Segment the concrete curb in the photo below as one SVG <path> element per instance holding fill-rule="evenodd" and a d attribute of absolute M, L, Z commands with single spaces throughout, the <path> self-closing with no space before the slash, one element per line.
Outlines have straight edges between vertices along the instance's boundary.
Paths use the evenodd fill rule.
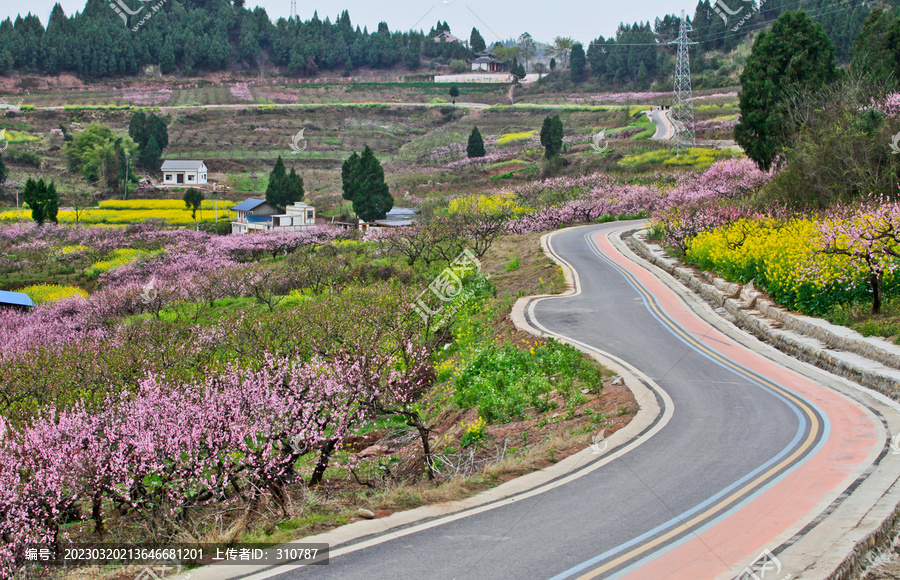
<path fill-rule="evenodd" d="M 714 308 L 723 308 L 737 325 L 782 351 L 796 358 L 875 390 L 900 402 L 900 348 L 882 339 L 866 338 L 851 330 L 809 317 L 793 314 L 755 293 L 752 289 L 717 278 L 710 284 L 698 278 L 693 272 L 670 257 L 658 246 L 648 243 L 636 231 L 622 237 L 632 250 L 647 261 L 665 271 L 699 295 Z M 880 368 L 866 368 L 872 360 L 881 364 Z M 817 340 L 821 345 L 813 345 L 802 337 Z"/>
<path fill-rule="evenodd" d="M 856 382 L 896 401 L 900 401 L 900 374 L 896 371 L 896 347 L 886 341 L 866 338 L 853 331 L 816 319 L 790 313 L 768 300 L 762 299 L 752 289 L 717 278 L 711 284 L 700 279 L 657 245 L 649 243 L 641 231 L 632 230 L 622 234 L 620 238 L 636 255 L 664 271 L 740 328 L 788 355 L 834 374 Z M 873 506 L 859 519 L 841 513 L 843 506 L 839 506 L 831 516 L 856 522 L 852 530 L 830 546 L 829 553 L 821 554 L 816 569 L 830 569 L 822 578 L 826 580 L 851 580 L 860 578 L 881 558 L 890 553 L 900 540 L 900 484 L 879 474 L 878 478 L 887 486 Z M 806 553 L 807 559 L 815 561 L 812 554 Z M 860 491 L 867 486 L 867 480 L 860 485 Z M 785 330 L 776 329 L 773 324 L 782 326 Z M 814 346 L 817 340 L 822 347 Z"/>
<path fill-rule="evenodd" d="M 398 512 L 384 518 L 357 521 L 324 533 L 302 538 L 284 545 L 329 543 L 331 557 L 402 535 L 420 526 L 447 516 L 465 517 L 463 512 L 477 508 L 490 509 L 490 504 L 504 501 L 518 494 L 541 491 L 540 487 L 554 484 L 555 480 L 574 474 L 593 462 L 598 466 L 616 458 L 618 449 L 643 435 L 648 438 L 664 425 L 664 421 L 657 421 L 662 413 L 653 391 L 644 384 L 654 384 L 646 377 L 638 377 L 626 366 L 607 357 L 600 351 L 593 351 L 574 345 L 621 375 L 637 401 L 644 401 L 636 414 L 627 425 L 604 440 L 607 446 L 600 457 L 589 447 L 541 470 L 529 473 L 463 500 L 429 505 Z M 222 580 L 236 578 L 259 580 L 288 572 L 295 566 L 230 565 L 214 564 L 173 576 L 172 580 Z M 513 307 L 510 318 L 516 328 L 538 336 L 545 336 L 544 332 L 530 325 L 524 310 L 532 299 L 568 296 L 578 292 L 576 278 L 567 264 L 559 262 L 566 278 L 566 292 L 556 295 L 545 295 L 520 298 Z M 542 249 L 552 259 L 557 260 L 548 246 L 548 234 L 541 237 Z M 667 402 L 666 419 L 672 415 L 672 404 L 663 392 L 662 398 Z M 656 422 L 656 426 L 649 434 L 647 432 Z"/>

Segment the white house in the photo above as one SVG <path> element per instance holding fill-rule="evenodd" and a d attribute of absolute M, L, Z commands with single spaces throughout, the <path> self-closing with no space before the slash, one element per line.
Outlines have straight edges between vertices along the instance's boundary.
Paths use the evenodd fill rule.
<path fill-rule="evenodd" d="M 191 160 L 165 160 L 162 165 L 163 185 L 207 185 L 207 168 L 203 161 Z"/>
<path fill-rule="evenodd" d="M 286 208 L 284 214 L 279 214 L 277 209 L 263 200 L 249 199 L 231 208 L 238 214 L 236 220 L 232 222 L 232 234 L 264 233 L 275 233 L 287 231 L 298 231 L 315 226 L 316 216 L 314 207 L 302 202 L 296 202 Z"/>

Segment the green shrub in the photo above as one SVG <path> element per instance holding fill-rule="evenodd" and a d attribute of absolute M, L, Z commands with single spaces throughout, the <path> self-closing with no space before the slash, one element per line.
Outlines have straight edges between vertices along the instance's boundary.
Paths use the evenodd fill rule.
<path fill-rule="evenodd" d="M 584 400 L 577 385 L 596 386 L 602 384 L 602 375 L 599 369 L 590 364 L 576 348 L 551 340 L 545 343 L 522 350 L 513 345 L 498 346 L 489 343 L 477 350 L 472 358 L 464 363 L 457 374 L 454 383 L 455 388 L 454 403 L 461 408 L 478 407 L 480 416 L 489 422 L 508 421 L 525 418 L 528 409 L 544 412 L 556 409 L 557 403 L 551 399 L 553 390 L 567 403 L 572 402 L 578 403 Z"/>

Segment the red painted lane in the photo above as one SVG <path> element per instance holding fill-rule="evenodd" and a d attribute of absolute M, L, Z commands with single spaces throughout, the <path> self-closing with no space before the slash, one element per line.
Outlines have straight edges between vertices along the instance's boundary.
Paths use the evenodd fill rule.
<path fill-rule="evenodd" d="M 663 578 L 690 579 L 713 578 L 742 562 L 748 563 L 765 548 L 772 549 L 808 524 L 870 465 L 883 446 L 878 422 L 872 414 L 842 395 L 807 379 L 740 345 L 711 326 L 689 309 L 680 296 L 645 269 L 619 253 L 601 231 L 591 236 L 602 253 L 635 276 L 656 299 L 664 311 L 686 330 L 693 333 L 708 346 L 734 361 L 770 379 L 816 405 L 829 420 L 831 430 L 826 442 L 811 458 L 741 509 L 703 533 L 662 555 L 623 578 L 641 580 Z"/>

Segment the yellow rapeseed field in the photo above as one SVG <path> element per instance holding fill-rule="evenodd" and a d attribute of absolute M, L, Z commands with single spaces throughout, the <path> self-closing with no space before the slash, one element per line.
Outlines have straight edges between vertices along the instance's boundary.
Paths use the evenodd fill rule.
<path fill-rule="evenodd" d="M 18 291 L 26 294 L 37 304 L 43 304 L 60 300 L 74 296 L 88 297 L 88 293 L 80 288 L 73 286 L 54 284 L 39 284 L 25 287 Z"/>

